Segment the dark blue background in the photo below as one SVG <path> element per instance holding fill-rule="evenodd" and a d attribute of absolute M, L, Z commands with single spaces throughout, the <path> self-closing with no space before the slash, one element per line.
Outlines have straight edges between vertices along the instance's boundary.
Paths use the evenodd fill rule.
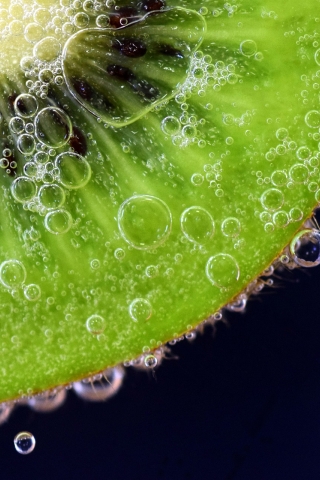
<path fill-rule="evenodd" d="M 124 386 L 117 396 L 105 403 L 93 404 L 83 402 L 72 393 L 63 407 L 51 414 L 36 414 L 24 406 L 16 410 L 7 424 L 0 427 L 0 478 L 4 480 L 102 479 L 115 480 L 198 479 L 223 480 L 315 480 L 320 478 L 320 321 L 319 308 L 320 286 L 320 266 L 313 269 L 284 273 L 276 280 L 276 288 L 267 288 L 258 296 L 251 299 L 244 314 L 227 313 L 227 323 L 220 322 L 214 335 L 210 328 L 192 343 L 182 341 L 172 349 L 179 360 L 167 360 L 156 372 L 156 379 L 150 374 L 128 370 Z M 23 457 L 14 451 L 13 438 L 21 430 L 30 430 L 38 440 L 34 453 Z"/>

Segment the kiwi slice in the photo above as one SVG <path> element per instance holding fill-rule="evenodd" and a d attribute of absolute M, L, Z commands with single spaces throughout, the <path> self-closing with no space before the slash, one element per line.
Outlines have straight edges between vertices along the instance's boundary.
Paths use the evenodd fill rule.
<path fill-rule="evenodd" d="M 0 238 L 1 356 L 0 402 L 28 396 L 93 375 L 107 368 L 141 357 L 146 367 L 155 367 L 166 342 L 191 332 L 205 319 L 219 320 L 221 308 L 227 305 L 239 310 L 251 292 L 260 288 L 258 278 L 271 272 L 268 268 L 290 244 L 284 260 L 291 265 L 313 266 L 319 263 L 319 235 L 313 227 L 301 228 L 320 198 L 319 179 L 320 113 L 319 109 L 320 55 L 318 1 L 244 0 L 239 4 L 213 0 L 136 0 L 99 2 L 95 0 L 35 0 L 17 3 L 8 0 L 1 3 L 0 110 L 1 114 L 0 199 L 2 209 Z"/>

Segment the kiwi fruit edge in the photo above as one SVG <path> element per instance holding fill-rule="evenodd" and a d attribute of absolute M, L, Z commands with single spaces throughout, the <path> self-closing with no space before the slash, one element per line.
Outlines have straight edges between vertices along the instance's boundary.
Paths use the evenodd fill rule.
<path fill-rule="evenodd" d="M 2 402 L 26 397 L 94 375 L 108 368 L 141 357 L 145 366 L 154 367 L 165 343 L 193 331 L 203 320 L 220 318 L 221 307 L 240 304 L 265 271 L 291 245 L 285 256 L 288 264 L 299 263 L 296 248 L 301 229 L 320 199 L 319 180 L 319 94 L 320 66 L 318 0 L 308 2 L 263 0 L 229 4 L 221 1 L 109 2 L 94 10 L 99 3 L 39 0 L 29 3 L 26 15 L 23 3 L 2 2 L 0 17 L 3 36 L 1 74 L 1 216 L 0 269 L 1 321 L 0 334 L 1 362 L 0 398 Z M 310 226 L 301 234 L 317 242 L 317 234 Z M 317 261 L 303 262 L 308 267 Z"/>

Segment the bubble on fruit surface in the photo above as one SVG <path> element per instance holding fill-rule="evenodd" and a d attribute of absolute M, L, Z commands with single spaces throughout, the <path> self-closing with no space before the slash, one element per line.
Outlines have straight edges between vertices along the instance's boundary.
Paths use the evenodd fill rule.
<path fill-rule="evenodd" d="M 179 133 L 181 126 L 180 122 L 176 117 L 172 116 L 168 116 L 163 119 L 161 123 L 161 128 L 163 132 L 167 135 L 175 135 Z"/>
<path fill-rule="evenodd" d="M 114 252 L 114 257 L 118 260 L 123 260 L 125 256 L 125 251 L 121 248 L 117 248 Z"/>
<path fill-rule="evenodd" d="M 296 155 L 298 159 L 302 161 L 307 160 L 310 158 L 311 154 L 311 152 L 309 148 L 305 146 L 302 146 L 296 151 Z"/>
<path fill-rule="evenodd" d="M 67 395 L 66 389 L 62 388 L 61 390 L 55 391 L 48 392 L 48 391 L 44 392 L 33 397 L 28 400 L 28 406 L 34 411 L 43 413 L 47 412 L 51 412 L 59 408 L 63 404 L 66 399 L 66 393 Z M 51 335 L 45 335 L 49 338 Z"/>
<path fill-rule="evenodd" d="M 233 217 L 229 217 L 222 222 L 221 226 L 221 230 L 223 234 L 227 237 L 236 237 L 240 234 L 241 228 L 241 224 L 240 222 L 237 218 Z"/>
<path fill-rule="evenodd" d="M 272 218 L 273 218 L 273 222 L 276 227 L 280 228 L 284 228 L 288 225 L 289 221 L 289 217 L 287 213 L 284 211 L 279 211 L 275 213 L 274 214 Z"/>
<path fill-rule="evenodd" d="M 271 178 L 271 183 L 275 186 L 282 186 L 286 184 L 288 179 L 287 173 L 285 171 L 281 170 L 276 170 L 272 173 Z"/>
<path fill-rule="evenodd" d="M 40 110 L 35 119 L 35 133 L 38 140 L 48 147 L 58 148 L 67 144 L 72 134 L 72 123 L 70 118 L 62 109 L 54 107 L 47 107 Z"/>
<path fill-rule="evenodd" d="M 194 186 L 200 186 L 204 181 L 204 177 L 203 175 L 199 173 L 196 173 L 191 176 L 191 181 Z"/>
<path fill-rule="evenodd" d="M 303 212 L 300 208 L 296 207 L 294 207 L 290 210 L 289 214 L 290 220 L 293 222 L 300 221 L 303 217 Z"/>
<path fill-rule="evenodd" d="M 283 193 L 279 190 L 275 188 L 272 188 L 267 190 L 262 194 L 261 199 L 261 203 L 263 207 L 264 208 L 269 211 L 274 211 L 278 209 L 283 205 L 284 201 L 284 197 Z"/>
<path fill-rule="evenodd" d="M 36 194 L 36 185 L 31 178 L 24 176 L 16 178 L 13 182 L 11 186 L 11 192 L 15 200 L 20 203 L 24 203 L 32 199 Z"/>
<path fill-rule="evenodd" d="M 82 187 L 87 184 L 91 177 L 91 168 L 89 164 L 85 158 L 80 155 L 76 153 L 70 152 L 66 152 L 59 154 L 55 161 L 55 166 L 59 171 L 59 182 L 65 187 L 69 189 L 77 189 Z"/>
<path fill-rule="evenodd" d="M 240 45 L 240 51 L 242 54 L 243 55 L 249 57 L 253 56 L 257 51 L 257 47 L 256 43 L 252 40 L 244 40 Z"/>
<path fill-rule="evenodd" d="M 92 261 L 91 259 L 90 265 L 92 269 L 93 270 L 97 270 L 99 269 L 101 264 L 99 260 L 100 259 L 93 259 Z"/>
<path fill-rule="evenodd" d="M 33 154 L 35 150 L 35 141 L 33 136 L 26 133 L 24 133 L 18 137 L 17 146 L 18 150 L 23 154 L 28 156 Z"/>
<path fill-rule="evenodd" d="M 312 110 L 308 112 L 305 117 L 305 122 L 308 127 L 313 128 L 319 128 L 320 126 L 320 112 L 317 110 Z"/>
<path fill-rule="evenodd" d="M 23 132 L 25 127 L 25 123 L 24 119 L 17 116 L 17 117 L 12 117 L 9 123 L 9 128 L 11 132 L 15 134 L 19 134 Z"/>
<path fill-rule="evenodd" d="M 29 454 L 34 450 L 36 443 L 35 437 L 34 437 L 32 433 L 24 431 L 25 432 L 20 432 L 15 436 L 14 441 L 14 446 L 17 452 L 23 455 L 25 455 Z"/>
<path fill-rule="evenodd" d="M 101 316 L 97 314 L 92 314 L 86 321 L 86 327 L 89 333 L 93 335 L 98 335 L 104 332 L 104 331 L 106 327 L 106 323 L 105 319 Z"/>
<path fill-rule="evenodd" d="M 314 57 L 317 64 L 318 65 L 320 66 L 320 49 L 319 49 L 315 52 Z"/>
<path fill-rule="evenodd" d="M 227 288 L 231 286 L 240 279 L 240 269 L 238 264 L 234 257 L 228 254 L 220 253 L 209 258 L 209 259 L 206 265 L 206 275 L 210 282 L 215 286 L 219 288 Z"/>
<path fill-rule="evenodd" d="M 119 390 L 123 383 L 124 373 L 124 369 L 119 366 L 112 368 L 110 368 L 101 373 L 94 376 L 94 377 L 73 383 L 73 390 L 81 399 L 88 401 L 104 401 L 115 395 Z"/>
<path fill-rule="evenodd" d="M 49 185 L 42 185 L 39 190 L 38 195 L 40 203 L 47 209 L 56 209 L 62 206 L 65 201 L 65 194 L 63 189 L 59 185 L 55 184 L 51 184 Z"/>
<path fill-rule="evenodd" d="M 150 319 L 152 315 L 152 307 L 149 301 L 143 298 L 137 298 L 133 300 L 129 306 L 129 314 L 133 321 L 138 322 L 144 322 Z"/>
<path fill-rule="evenodd" d="M 136 195 L 124 201 L 120 207 L 118 213 L 118 227 L 121 235 L 128 244 L 137 249 L 143 250 L 157 247 L 165 242 L 170 234 L 172 225 L 172 218 L 170 210 L 164 201 L 156 197 L 148 195 Z"/>
<path fill-rule="evenodd" d="M 44 222 L 45 228 L 51 233 L 56 235 L 63 234 L 67 233 L 73 225 L 73 220 L 71 214 L 67 210 L 63 209 L 56 209 L 58 210 L 53 210 L 48 213 L 45 217 Z"/>
<path fill-rule="evenodd" d="M 15 259 L 5 261 L 0 264 L 0 281 L 4 287 L 11 289 L 21 287 L 24 283 L 26 279 L 27 275 L 26 270 L 22 262 Z"/>
<path fill-rule="evenodd" d="M 306 183 L 308 179 L 309 175 L 309 173 L 308 169 L 305 165 L 301 164 L 296 164 L 291 167 L 289 171 L 289 175 L 291 179 L 294 183 L 301 184 Z"/>
<path fill-rule="evenodd" d="M 145 367 L 150 368 L 154 368 L 157 366 L 158 362 L 158 360 L 156 356 L 152 354 L 151 354 L 144 356 L 144 363 Z"/>
<path fill-rule="evenodd" d="M 212 217 L 208 211 L 201 207 L 196 206 L 192 206 L 184 211 L 181 216 L 180 222 L 182 231 L 188 240 L 194 243 L 201 244 L 205 244 L 211 239 L 214 234 L 214 222 Z"/>
<path fill-rule="evenodd" d="M 290 244 L 290 252 L 294 261 L 299 265 L 305 267 L 312 267 L 316 266 L 320 264 L 320 234 L 317 230 L 311 229 L 305 229 L 298 232 L 292 240 Z"/>
<path fill-rule="evenodd" d="M 146 267 L 145 272 L 147 277 L 150 278 L 156 278 L 154 277 L 158 276 L 159 272 L 158 266 L 154 265 L 150 265 Z"/>
<path fill-rule="evenodd" d="M 57 39 L 53 37 L 46 37 L 38 42 L 34 47 L 33 52 L 34 56 L 39 60 L 46 62 L 50 62 L 56 59 L 59 55 L 61 51 L 61 45 Z"/>
<path fill-rule="evenodd" d="M 38 284 L 30 284 L 26 286 L 25 286 L 23 290 L 25 298 L 30 301 L 37 301 L 41 296 L 41 290 Z"/>
<path fill-rule="evenodd" d="M 27 94 L 21 94 L 15 99 L 14 104 L 14 108 L 16 115 L 21 117 L 24 118 L 30 118 L 34 116 L 37 112 L 38 108 L 38 103 L 36 99 L 33 95 Z"/>

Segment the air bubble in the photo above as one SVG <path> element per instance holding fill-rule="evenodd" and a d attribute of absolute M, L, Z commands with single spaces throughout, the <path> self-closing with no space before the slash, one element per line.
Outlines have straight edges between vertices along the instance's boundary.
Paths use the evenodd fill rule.
<path fill-rule="evenodd" d="M 145 272 L 147 277 L 150 278 L 155 278 L 159 273 L 158 267 L 154 265 L 149 265 L 148 267 L 147 265 Z"/>
<path fill-rule="evenodd" d="M 163 201 L 156 197 L 147 195 L 136 195 L 125 200 L 121 206 L 118 213 L 118 227 L 121 235 L 128 244 L 137 249 L 144 250 L 150 248 L 154 248 L 164 243 L 167 239 L 171 231 L 172 221 L 171 213 L 168 207 Z"/>
<path fill-rule="evenodd" d="M 55 184 L 49 185 L 44 185 L 40 187 L 38 194 L 40 202 L 45 208 L 50 209 L 55 209 L 60 207 L 64 204 L 65 200 L 65 195 L 64 191 L 60 186 Z"/>
<path fill-rule="evenodd" d="M 89 333 L 93 335 L 98 335 L 104 332 L 104 331 L 106 327 L 106 322 L 105 320 L 102 316 L 95 314 L 89 317 L 86 322 L 86 327 Z"/>
<path fill-rule="evenodd" d="M 257 47 L 256 43 L 252 40 L 246 40 L 240 43 L 240 52 L 245 56 L 250 57 L 254 55 L 257 51 Z"/>
<path fill-rule="evenodd" d="M 305 165 L 301 164 L 295 164 L 295 165 L 291 167 L 289 171 L 289 175 L 291 179 L 294 183 L 301 184 L 306 183 L 308 179 L 309 175 L 309 173 L 308 169 Z"/>
<path fill-rule="evenodd" d="M 89 22 L 89 17 L 86 13 L 80 12 L 81 13 L 77 13 L 74 18 L 74 23 L 77 28 L 84 28 L 88 26 Z"/>
<path fill-rule="evenodd" d="M 290 219 L 293 222 L 300 221 L 302 219 L 303 215 L 303 213 L 301 209 L 297 207 L 295 207 L 291 209 L 289 213 Z"/>
<path fill-rule="evenodd" d="M 288 225 L 289 221 L 289 219 L 288 214 L 284 211 L 277 211 L 273 216 L 273 224 L 279 228 L 284 228 Z"/>
<path fill-rule="evenodd" d="M 74 392 L 81 398 L 87 401 L 104 401 L 108 399 L 117 393 L 121 386 L 123 382 L 124 372 L 123 368 L 117 367 L 108 369 L 98 376 L 98 377 L 95 381 L 95 377 L 89 381 L 83 381 L 75 382 L 73 385 Z"/>
<path fill-rule="evenodd" d="M 114 253 L 114 257 L 118 260 L 123 260 L 125 256 L 125 251 L 121 248 L 117 248 L 119 249 L 116 249 Z"/>
<path fill-rule="evenodd" d="M 51 412 L 55 410 L 61 406 L 64 402 L 66 398 L 66 391 L 63 387 L 61 390 L 48 392 L 48 391 L 33 397 L 28 400 L 28 406 L 34 411 L 43 413 L 46 412 Z M 50 330 L 46 330 L 46 335 L 49 339 L 52 333 L 48 335 L 47 333 L 51 332 Z"/>
<path fill-rule="evenodd" d="M 38 103 L 35 97 L 29 94 L 20 94 L 15 100 L 14 105 L 14 109 L 16 114 L 21 117 L 24 118 L 30 118 L 35 115 L 38 109 Z"/>
<path fill-rule="evenodd" d="M 203 183 L 204 179 L 203 175 L 199 173 L 192 174 L 191 181 L 195 186 L 199 186 Z"/>
<path fill-rule="evenodd" d="M 150 319 L 152 314 L 152 307 L 150 303 L 150 302 L 145 299 L 141 298 L 135 298 L 131 303 L 129 307 L 129 314 L 133 321 L 138 322 L 144 322 Z"/>
<path fill-rule="evenodd" d="M 72 133 L 72 124 L 69 117 L 62 109 L 53 107 L 48 107 L 41 110 L 37 115 L 35 119 L 35 133 L 38 140 L 47 146 L 56 148 L 64 146 L 70 140 Z"/>
<path fill-rule="evenodd" d="M 317 230 L 306 229 L 299 232 L 293 239 L 290 244 L 290 252 L 294 261 L 299 265 L 305 267 L 312 267 L 316 266 L 320 264 L 320 234 Z"/>
<path fill-rule="evenodd" d="M 82 187 L 87 184 L 90 179 L 91 175 L 91 168 L 88 162 L 81 156 L 76 153 L 68 152 L 59 154 L 55 162 L 55 167 L 59 169 L 59 182 L 64 186 L 69 189 L 77 189 Z"/>
<path fill-rule="evenodd" d="M 315 52 L 314 57 L 316 62 L 320 67 L 320 49 L 319 49 Z"/>
<path fill-rule="evenodd" d="M 282 186 L 286 184 L 287 182 L 287 174 L 285 171 L 279 170 L 277 170 L 273 172 L 271 176 L 271 183 L 275 186 Z"/>
<path fill-rule="evenodd" d="M 35 43 L 39 41 L 40 41 L 43 36 L 44 32 L 43 28 L 39 24 L 35 23 L 29 23 L 26 27 L 24 33 L 25 39 L 30 43 Z"/>
<path fill-rule="evenodd" d="M 24 265 L 19 261 L 14 259 L 2 262 L 0 266 L 0 282 L 7 288 L 11 289 L 20 287 L 25 282 L 27 274 Z"/>
<path fill-rule="evenodd" d="M 56 59 L 59 55 L 61 51 L 61 46 L 57 39 L 53 37 L 46 37 L 38 42 L 33 49 L 33 53 L 36 58 L 44 62 L 50 62 Z"/>
<path fill-rule="evenodd" d="M 181 229 L 184 234 L 188 240 L 194 243 L 200 244 L 204 244 L 208 242 L 212 237 L 214 233 L 214 222 L 212 217 L 208 211 L 201 207 L 194 206 L 187 209 L 182 213 L 180 221 L 181 223 Z"/>
<path fill-rule="evenodd" d="M 222 233 L 226 236 L 235 238 L 239 235 L 241 230 L 241 226 L 240 222 L 237 218 L 233 217 L 229 217 L 222 222 L 221 229 Z"/>
<path fill-rule="evenodd" d="M 17 147 L 20 152 L 25 155 L 32 155 L 34 152 L 36 147 L 34 138 L 33 136 L 26 133 L 19 136 L 18 139 L 17 143 Z"/>
<path fill-rule="evenodd" d="M 144 365 L 148 368 L 153 368 L 157 366 L 158 362 L 157 357 L 154 355 L 150 354 L 144 357 Z"/>
<path fill-rule="evenodd" d="M 93 259 L 90 263 L 91 268 L 94 270 L 96 270 L 100 268 L 100 261 L 97 259 Z"/>
<path fill-rule="evenodd" d="M 58 235 L 59 234 L 63 234 L 69 231 L 72 226 L 73 222 L 71 214 L 67 211 L 63 209 L 54 210 L 49 212 L 46 216 L 44 222 L 45 227 L 50 233 Z"/>
<path fill-rule="evenodd" d="M 32 301 L 36 301 L 40 298 L 41 294 L 41 290 L 39 286 L 36 284 L 28 284 L 24 289 L 24 295 L 27 300 Z"/>
<path fill-rule="evenodd" d="M 307 113 L 305 117 L 305 122 L 308 127 L 313 128 L 319 128 L 320 126 L 320 112 L 316 110 L 312 110 Z"/>
<path fill-rule="evenodd" d="M 9 123 L 9 128 L 11 132 L 15 134 L 19 134 L 23 132 L 25 127 L 25 123 L 23 119 L 19 117 L 12 117 Z"/>
<path fill-rule="evenodd" d="M 305 146 L 303 146 L 299 148 L 296 153 L 298 159 L 302 161 L 307 160 L 310 158 L 311 154 L 311 152 L 309 148 Z"/>
<path fill-rule="evenodd" d="M 274 211 L 278 209 L 283 205 L 284 201 L 284 196 L 283 194 L 280 190 L 273 188 L 264 192 L 261 197 L 261 203 L 263 207 L 267 210 L 272 211 Z"/>
<path fill-rule="evenodd" d="M 179 133 L 181 126 L 179 121 L 176 117 L 172 116 L 168 116 L 163 119 L 161 123 L 161 127 L 163 132 L 168 135 L 175 135 Z"/>
<path fill-rule="evenodd" d="M 17 434 L 14 439 L 14 445 L 17 452 L 23 455 L 25 455 L 29 454 L 34 450 L 36 443 L 35 437 L 29 432 L 25 432 L 25 431 Z"/>
<path fill-rule="evenodd" d="M 217 287 L 222 288 L 226 288 L 231 286 L 240 279 L 240 270 L 239 266 L 234 257 L 228 254 L 221 253 L 214 256 L 210 257 L 206 265 L 206 273 L 207 277 L 212 284 Z"/>
<path fill-rule="evenodd" d="M 36 192 L 36 186 L 33 180 L 25 176 L 21 176 L 14 180 L 11 186 L 11 191 L 13 196 L 15 200 L 21 203 L 24 203 L 30 200 L 35 196 Z"/>

